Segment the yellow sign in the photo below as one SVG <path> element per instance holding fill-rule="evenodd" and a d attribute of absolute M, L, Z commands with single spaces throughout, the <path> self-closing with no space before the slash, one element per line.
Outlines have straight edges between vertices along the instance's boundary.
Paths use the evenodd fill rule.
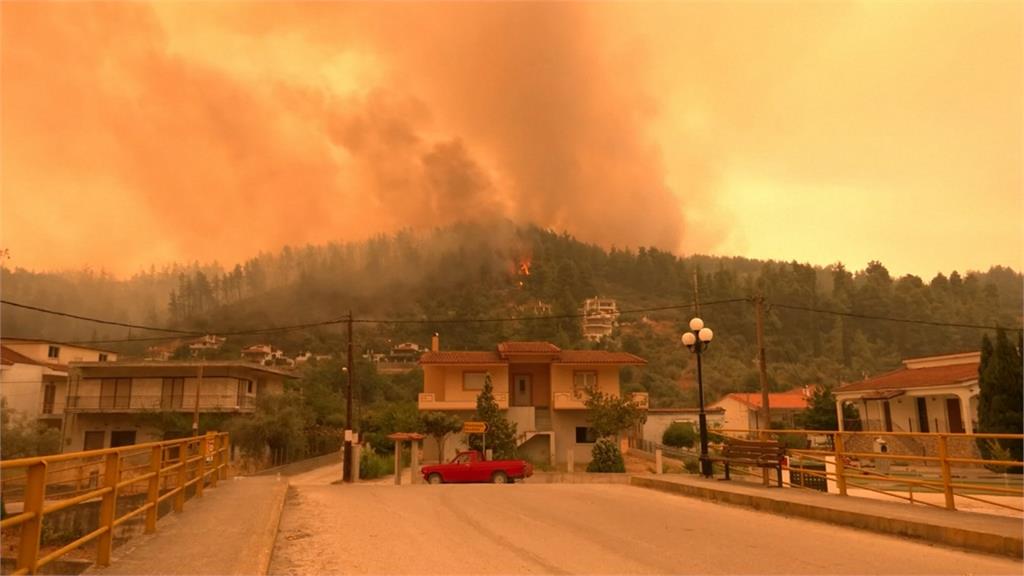
<path fill-rule="evenodd" d="M 481 434 L 486 432 L 487 428 L 486 422 L 476 422 L 468 421 L 463 423 L 462 433 L 471 434 Z"/>

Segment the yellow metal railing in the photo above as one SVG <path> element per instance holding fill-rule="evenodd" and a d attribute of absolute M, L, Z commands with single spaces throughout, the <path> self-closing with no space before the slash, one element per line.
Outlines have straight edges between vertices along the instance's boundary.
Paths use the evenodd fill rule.
<path fill-rule="evenodd" d="M 914 503 L 955 510 L 957 497 L 1017 512 L 1024 512 L 1024 477 L 1019 473 L 1008 474 L 1007 470 L 1024 469 L 1024 461 L 1018 460 L 980 457 L 978 442 L 1011 441 L 1024 444 L 1024 434 L 982 434 L 894 432 L 882 431 L 826 431 L 791 429 L 779 430 L 734 430 L 714 430 L 715 440 L 722 440 L 726 437 L 763 438 L 777 439 L 788 445 L 786 470 L 820 478 L 832 483 L 837 493 L 846 497 L 851 489 L 859 489 Z M 892 439 L 907 438 L 915 442 L 891 451 L 863 451 L 863 445 L 876 445 L 875 439 Z M 942 505 L 934 504 L 921 498 L 924 493 L 942 493 Z M 766 479 L 763 470 L 744 471 L 750 475 Z M 818 464 L 818 470 L 805 467 L 807 461 Z M 902 464 L 900 471 L 892 471 L 894 461 Z M 951 446 L 966 454 L 952 454 Z M 918 446 L 919 453 L 910 453 L 912 446 Z M 712 451 L 722 443 L 712 441 Z M 804 487 L 790 482 L 785 484 L 794 487 Z M 1010 497 L 1000 501 L 992 497 Z M 794 448 L 792 444 L 804 444 Z"/>
<path fill-rule="evenodd" d="M 12 574 L 33 574 L 46 565 L 95 541 L 94 562 L 101 566 L 109 566 L 115 528 L 138 516 L 145 515 L 145 533 L 155 532 L 161 502 L 173 498 L 173 512 L 181 512 L 187 495 L 202 496 L 204 487 L 229 477 L 229 439 L 227 433 L 210 433 L 204 436 L 90 451 L 0 461 L 0 495 L 5 510 L 21 509 L 4 517 L 0 524 L 5 540 L 17 539 L 17 562 Z M 72 507 L 98 503 L 98 521 L 96 527 L 84 535 L 51 550 L 41 547 L 44 522 L 48 516 Z M 143 495 L 145 500 L 132 509 L 119 511 L 119 497 Z"/>

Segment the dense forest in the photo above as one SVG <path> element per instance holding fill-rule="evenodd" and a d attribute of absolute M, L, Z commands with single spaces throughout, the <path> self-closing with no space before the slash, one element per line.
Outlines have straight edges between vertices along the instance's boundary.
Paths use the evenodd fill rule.
<path fill-rule="evenodd" d="M 984 329 L 935 324 L 1021 327 L 1024 287 L 1021 274 L 1003 266 L 924 279 L 913 276 L 893 277 L 879 261 L 853 271 L 839 262 L 823 268 L 800 263 L 703 256 L 680 257 L 654 248 L 603 248 L 548 230 L 502 222 L 457 225 L 425 232 L 405 231 L 356 243 L 284 248 L 277 254 L 261 254 L 232 268 L 198 263 L 145 271 L 123 280 L 90 270 L 56 274 L 2 269 L 3 298 L 13 302 L 126 323 L 231 335 L 220 355 L 237 358 L 242 346 L 269 342 L 293 355 L 303 351 L 337 355 L 345 349 L 344 325 L 337 322 L 351 312 L 357 321 L 355 341 L 359 350 L 382 350 L 406 340 L 426 345 L 436 331 L 444 349 L 488 349 L 507 339 L 549 340 L 565 348 L 597 346 L 636 353 L 650 361 L 644 368 L 623 370 L 626 389 L 650 391 L 654 406 L 692 405 L 695 400 L 691 358 L 678 339 L 694 312 L 695 285 L 699 289 L 700 315 L 717 335 L 705 358 L 705 382 L 710 400 L 729 391 L 757 389 L 754 307 L 750 299 L 761 294 L 766 300 L 765 331 L 769 380 L 773 389 L 852 380 L 897 367 L 901 358 L 979 349 Z M 89 343 L 139 357 L 168 334 L 97 324 L 4 305 L 2 320 L 3 335 Z M 583 299 L 595 296 L 614 298 L 623 312 L 613 336 L 593 345 L 583 340 L 578 317 Z M 316 324 L 299 330 L 264 331 L 270 327 Z M 923 320 L 917 324 L 886 319 Z"/>

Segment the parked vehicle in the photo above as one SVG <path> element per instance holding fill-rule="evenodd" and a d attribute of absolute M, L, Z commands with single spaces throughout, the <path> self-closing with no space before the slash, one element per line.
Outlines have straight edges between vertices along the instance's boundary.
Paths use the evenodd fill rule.
<path fill-rule="evenodd" d="M 522 460 L 508 460 L 488 461 L 483 459 L 478 451 L 465 451 L 459 453 L 450 463 L 424 466 L 420 469 L 424 479 L 431 484 L 477 482 L 489 482 L 498 484 L 509 483 L 532 476 L 533 468 L 531 464 Z"/>

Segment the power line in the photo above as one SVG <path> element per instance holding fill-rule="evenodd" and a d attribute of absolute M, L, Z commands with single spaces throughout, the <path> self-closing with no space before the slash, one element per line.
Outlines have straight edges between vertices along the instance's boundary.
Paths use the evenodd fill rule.
<path fill-rule="evenodd" d="M 838 311 L 807 307 L 785 304 L 771 303 L 772 307 L 839 316 L 870 320 L 887 321 L 892 322 L 954 328 L 961 328 L 991 330 L 997 330 L 1002 327 L 997 326 L 973 324 L 943 322 L 872 315 Z M 1023 328 L 1004 328 L 1013 331 L 1021 331 Z"/>
<path fill-rule="evenodd" d="M 190 331 L 140 325 L 115 321 L 94 318 L 38 307 L 0 299 L 0 304 L 2 304 L 47 314 L 102 324 L 130 328 L 175 333 L 185 335 L 201 335 L 203 334 Z"/>

